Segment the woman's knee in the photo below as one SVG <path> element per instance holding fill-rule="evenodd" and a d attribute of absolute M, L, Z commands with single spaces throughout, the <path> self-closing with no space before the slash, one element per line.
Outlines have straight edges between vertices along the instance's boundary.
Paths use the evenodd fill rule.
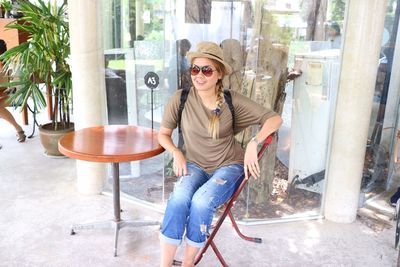
<path fill-rule="evenodd" d="M 213 211 L 215 208 L 215 196 L 211 196 L 209 195 L 207 196 L 199 194 L 195 194 L 192 199 L 190 205 L 190 207 L 192 211 L 196 211 L 196 213 L 206 213 L 213 212 Z"/>
<path fill-rule="evenodd" d="M 191 200 L 189 196 L 182 194 L 177 194 L 175 191 L 168 200 L 168 202 L 167 204 L 170 208 L 178 210 L 181 209 L 188 209 L 190 206 L 190 202 Z"/>

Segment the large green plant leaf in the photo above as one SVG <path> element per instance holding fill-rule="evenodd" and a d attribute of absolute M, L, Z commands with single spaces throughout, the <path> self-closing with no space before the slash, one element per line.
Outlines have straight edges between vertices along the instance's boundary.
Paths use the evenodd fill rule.
<path fill-rule="evenodd" d="M 23 43 L 16 47 L 12 48 L 0 56 L 0 60 L 4 63 L 4 68 L 14 77 L 18 77 L 16 82 L 8 83 L 8 87 L 17 87 L 16 93 L 11 96 L 10 100 L 15 104 L 21 106 L 25 106 L 30 98 L 33 103 L 35 110 L 43 109 L 46 105 L 44 90 L 39 84 L 44 84 L 52 88 L 51 94 L 52 94 L 54 106 L 54 115 L 53 125 L 69 124 L 72 90 L 71 71 L 66 59 L 70 55 L 69 28 L 68 21 L 66 15 L 66 5 L 57 6 L 52 4 L 52 1 L 45 2 L 42 0 L 38 0 L 33 3 L 26 1 L 19 1 L 20 9 L 24 16 L 6 26 L 8 28 L 28 32 L 30 37 L 27 42 Z"/>

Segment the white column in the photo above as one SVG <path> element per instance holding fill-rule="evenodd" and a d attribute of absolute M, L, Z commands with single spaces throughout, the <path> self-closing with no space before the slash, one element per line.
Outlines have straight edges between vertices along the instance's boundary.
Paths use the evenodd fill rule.
<path fill-rule="evenodd" d="M 342 65 L 340 74 L 339 87 L 334 125 L 332 139 L 332 145 L 329 164 L 327 172 L 328 176 L 325 206 L 325 217 L 329 220 L 345 223 L 353 222 L 356 218 L 365 153 L 376 78 L 387 0 L 348 0 L 345 21 L 345 32 L 342 49 Z"/>
<path fill-rule="evenodd" d="M 106 104 L 104 70 L 104 56 L 102 35 L 101 13 L 101 1 L 91 0 L 68 0 L 68 13 L 70 25 L 71 61 L 71 65 L 73 88 L 74 114 L 75 130 L 87 127 L 104 124 L 106 116 Z M 101 193 L 104 183 L 106 175 L 106 164 L 81 161 L 77 161 L 77 183 L 78 191 L 85 194 L 96 194 Z"/>

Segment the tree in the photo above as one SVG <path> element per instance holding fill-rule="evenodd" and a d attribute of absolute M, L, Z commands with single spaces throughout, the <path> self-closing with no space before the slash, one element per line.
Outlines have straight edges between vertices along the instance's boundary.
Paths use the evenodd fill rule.
<path fill-rule="evenodd" d="M 307 22 L 306 40 L 325 40 L 325 31 L 324 24 L 326 19 L 327 7 L 327 0 L 309 0 L 305 1 L 303 0 L 300 6 L 305 12 L 304 18 Z"/>
<path fill-rule="evenodd" d="M 267 10 L 262 8 L 263 0 L 258 0 L 255 5 L 254 27 L 253 32 L 255 33 L 251 41 L 250 48 L 247 54 L 245 67 L 256 71 L 256 75 L 252 72 L 243 76 L 243 86 L 238 87 L 239 92 L 249 97 L 264 106 L 272 109 L 281 115 L 286 93 L 284 92 L 287 78 L 288 46 L 280 40 L 288 41 L 284 38 L 287 34 L 287 28 L 279 29 L 273 15 Z M 273 188 L 274 171 L 277 147 L 276 137 L 266 152 L 260 163 L 261 171 L 261 177 L 257 180 L 251 179 L 248 184 L 248 201 L 252 204 L 258 204 L 267 203 Z M 235 137 L 239 140 L 244 148 L 254 134 L 250 126 Z M 264 77 L 271 77 L 265 80 Z"/>
<path fill-rule="evenodd" d="M 346 5 L 345 0 L 333 0 L 332 3 L 332 14 L 331 19 L 334 21 L 338 22 L 342 22 L 344 18 L 345 7 Z"/>

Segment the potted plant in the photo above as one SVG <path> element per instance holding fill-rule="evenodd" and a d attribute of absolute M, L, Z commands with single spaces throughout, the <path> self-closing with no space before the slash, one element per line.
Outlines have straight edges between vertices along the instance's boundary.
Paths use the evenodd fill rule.
<path fill-rule="evenodd" d="M 0 60 L 4 63 L 5 68 L 12 73 L 12 77 L 16 77 L 15 81 L 10 82 L 6 86 L 18 88 L 10 97 L 9 101 L 14 105 L 24 108 L 28 103 L 32 103 L 34 112 L 38 112 L 47 106 L 45 92 L 47 87 L 47 98 L 52 110 L 50 123 L 44 124 L 39 127 L 41 140 L 48 155 L 60 155 L 57 147 L 58 139 L 67 131 L 73 131 L 73 124 L 70 120 L 72 93 L 72 84 L 70 67 L 67 60 L 70 53 L 69 28 L 66 12 L 67 7 L 65 3 L 58 7 L 55 1 L 46 3 L 42 0 L 37 0 L 35 4 L 28 1 L 19 0 L 19 11 L 24 15 L 6 26 L 8 28 L 28 32 L 30 36 L 27 41 L 9 50 L 0 56 Z M 48 141 L 45 137 L 55 131 L 62 132 L 55 139 Z"/>

